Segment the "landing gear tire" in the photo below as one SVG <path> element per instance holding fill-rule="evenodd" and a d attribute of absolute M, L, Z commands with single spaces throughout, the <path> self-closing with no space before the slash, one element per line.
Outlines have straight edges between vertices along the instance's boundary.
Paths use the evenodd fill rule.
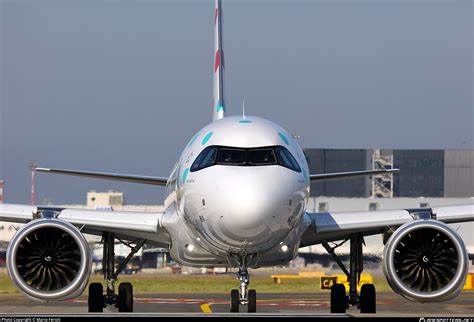
<path fill-rule="evenodd" d="M 330 308 L 331 313 L 346 313 L 347 306 L 347 302 L 345 286 L 342 284 L 334 284 L 331 289 L 331 293 Z"/>
<path fill-rule="evenodd" d="M 232 291 L 231 289 L 230 300 L 230 312 L 232 313 L 239 312 L 239 292 L 237 289 L 233 289 Z"/>
<path fill-rule="evenodd" d="M 104 304 L 103 286 L 99 283 L 92 283 L 89 285 L 88 304 L 88 312 L 103 312 Z"/>
<path fill-rule="evenodd" d="M 360 312 L 363 313 L 376 313 L 376 295 L 375 286 L 372 284 L 365 284 L 361 286 L 361 289 L 359 301 Z"/>
<path fill-rule="evenodd" d="M 133 312 L 133 288 L 131 283 L 122 283 L 119 285 L 118 304 L 118 311 L 121 312 Z"/>
<path fill-rule="evenodd" d="M 256 311 L 256 305 L 257 307 L 256 301 L 257 297 L 256 296 L 256 291 L 252 289 L 248 291 L 248 312 L 251 313 L 255 313 Z"/>

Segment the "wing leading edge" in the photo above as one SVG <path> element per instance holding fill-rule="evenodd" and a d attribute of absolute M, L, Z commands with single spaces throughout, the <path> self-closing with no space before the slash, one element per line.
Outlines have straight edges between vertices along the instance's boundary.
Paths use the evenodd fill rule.
<path fill-rule="evenodd" d="M 142 238 L 166 248 L 171 244 L 169 235 L 165 229 L 160 225 L 164 214 L 163 212 L 145 212 L 80 209 L 75 209 L 55 207 L 46 207 L 11 204 L 0 204 L 0 221 L 25 224 L 37 218 L 45 217 L 56 218 L 70 223 L 80 228 L 81 232 L 100 236 L 104 232 L 114 232 L 118 237 L 131 241 Z"/>
<path fill-rule="evenodd" d="M 340 179 L 344 179 L 362 176 L 367 176 L 379 174 L 388 174 L 397 173 L 401 170 L 397 169 L 382 169 L 378 170 L 374 170 L 356 171 L 347 172 L 331 173 L 317 174 L 313 174 L 309 176 L 311 182 L 320 181 L 335 180 Z"/>
<path fill-rule="evenodd" d="M 331 241 L 344 239 L 349 237 L 353 233 L 362 233 L 365 235 L 373 235 L 383 233 L 388 229 L 400 226 L 407 222 L 418 219 L 424 216 L 446 223 L 457 223 L 474 221 L 474 204 L 469 204 L 465 205 L 443 206 L 428 208 L 407 209 L 375 211 L 348 212 L 306 213 L 305 215 L 312 223 L 302 237 L 301 247 L 317 244 L 324 240 Z"/>
<path fill-rule="evenodd" d="M 35 171 L 41 172 L 59 174 L 65 175 L 85 177 L 99 179 L 103 179 L 136 183 L 153 185 L 164 186 L 166 185 L 168 178 L 164 177 L 145 176 L 124 174 L 108 173 L 98 172 L 82 171 L 61 169 L 43 168 L 38 167 Z"/>

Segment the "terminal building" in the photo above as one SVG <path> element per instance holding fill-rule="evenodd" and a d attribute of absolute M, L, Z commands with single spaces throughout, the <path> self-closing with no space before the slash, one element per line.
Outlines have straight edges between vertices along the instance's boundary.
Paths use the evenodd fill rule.
<path fill-rule="evenodd" d="M 368 169 L 391 168 L 397 168 L 401 171 L 395 175 L 382 175 L 370 177 L 364 177 L 347 180 L 329 181 L 311 184 L 311 196 L 344 197 L 390 197 L 430 197 L 465 198 L 474 196 L 474 150 L 392 150 L 370 149 L 304 149 L 309 166 L 310 173 L 325 173 Z"/>

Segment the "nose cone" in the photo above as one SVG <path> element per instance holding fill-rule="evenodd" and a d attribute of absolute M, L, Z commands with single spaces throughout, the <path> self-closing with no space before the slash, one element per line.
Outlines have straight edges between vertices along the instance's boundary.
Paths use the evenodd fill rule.
<path fill-rule="evenodd" d="M 232 182 L 230 189 L 221 189 L 220 198 L 222 203 L 227 206 L 221 208 L 224 221 L 229 228 L 252 230 L 258 227 L 269 225 L 269 219 L 276 215 L 278 211 L 280 200 L 278 200 L 275 189 L 264 180 L 259 180 L 255 183 L 255 179 L 251 180 L 245 176 L 241 176 Z"/>
<path fill-rule="evenodd" d="M 287 203 L 293 192 L 290 187 L 281 184 L 281 176 L 278 176 L 278 167 L 256 168 L 241 168 L 223 167 L 224 173 L 216 179 L 214 196 L 208 196 L 215 212 L 212 228 L 216 236 L 224 243 L 238 247 L 243 245 L 256 246 L 266 244 L 271 244 L 273 240 L 277 239 L 289 232 L 288 219 L 292 211 Z"/>

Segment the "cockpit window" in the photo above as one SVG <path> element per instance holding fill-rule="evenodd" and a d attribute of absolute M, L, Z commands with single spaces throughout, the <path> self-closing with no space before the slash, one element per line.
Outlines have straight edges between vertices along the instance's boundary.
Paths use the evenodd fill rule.
<path fill-rule="evenodd" d="M 241 166 L 254 166 L 279 165 L 300 173 L 301 169 L 298 163 L 289 151 L 284 146 L 276 146 L 245 149 L 247 148 L 239 148 L 216 146 L 210 146 L 203 150 L 198 156 L 190 168 L 191 172 L 197 171 L 214 165 Z"/>
<path fill-rule="evenodd" d="M 196 159 L 191 167 L 191 172 L 195 171 L 214 165 L 215 163 L 218 150 L 218 147 L 213 146 L 209 147 L 208 147 L 202 151 Z"/>
<path fill-rule="evenodd" d="M 247 152 L 249 153 L 248 158 L 248 165 L 273 165 L 277 164 L 277 163 L 275 155 L 274 150 L 273 148 L 267 148 L 263 149 L 251 149 Z"/>
<path fill-rule="evenodd" d="M 234 165 L 241 166 L 245 165 L 246 161 L 246 153 L 247 153 L 245 149 L 237 149 L 220 147 L 218 155 L 217 164 L 226 165 Z"/>
<path fill-rule="evenodd" d="M 279 164 L 292 170 L 299 172 L 301 172 L 301 169 L 299 165 L 295 159 L 292 155 L 286 148 L 282 147 L 276 147 L 278 158 Z"/>

